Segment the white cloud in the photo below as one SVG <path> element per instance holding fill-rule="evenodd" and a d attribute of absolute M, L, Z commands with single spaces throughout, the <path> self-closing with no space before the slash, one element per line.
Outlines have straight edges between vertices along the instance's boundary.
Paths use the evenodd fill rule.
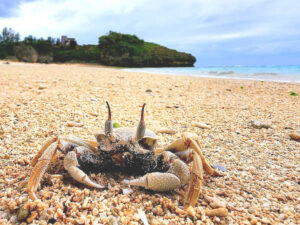
<path fill-rule="evenodd" d="M 59 35 L 66 33 L 79 33 L 82 31 L 88 30 L 88 27 L 96 24 L 89 23 L 92 21 L 99 24 L 99 26 L 103 26 L 103 19 L 110 17 L 116 17 L 119 15 L 125 15 L 130 14 L 135 7 L 139 5 L 138 1 L 128 1 L 106 0 L 101 1 L 85 0 L 75 0 L 71 1 L 65 0 L 58 1 L 46 0 L 40 0 L 40 1 L 24 3 L 20 5 L 19 10 L 16 17 L 3 19 L 0 20 L 0 27 L 6 26 L 11 27 L 25 36 L 31 34 L 38 36 Z"/>
<path fill-rule="evenodd" d="M 199 51 L 224 50 L 228 51 L 247 48 L 248 52 L 261 52 L 265 50 L 271 53 L 273 49 L 291 48 L 291 44 L 283 44 L 286 42 L 299 44 L 300 26 L 300 1 L 296 0 L 209 0 L 188 0 L 184 1 L 178 0 L 129 0 L 38 0 L 31 2 L 23 2 L 16 10 L 15 17 L 5 18 L 0 18 L 0 29 L 5 26 L 11 27 L 24 37 L 31 34 L 37 37 L 58 37 L 64 34 L 75 37 L 80 44 L 98 43 L 98 37 L 106 33 L 110 30 L 134 34 L 148 41 L 156 42 L 173 48 L 195 52 Z M 264 48 L 262 44 L 269 47 Z"/>
<path fill-rule="evenodd" d="M 86 32 L 93 36 L 97 30 L 103 33 L 111 29 L 135 31 L 157 39 L 161 35 L 174 35 L 174 40 L 181 39 L 184 41 L 184 36 L 192 35 L 189 41 L 199 41 L 208 40 L 217 41 L 255 36 L 254 30 L 256 29 L 257 36 L 271 33 L 285 25 L 297 23 L 294 17 L 298 17 L 299 10 L 292 5 L 300 6 L 296 1 L 274 1 L 252 0 L 241 1 L 237 0 L 218 0 L 212 1 L 198 0 L 188 1 L 168 0 L 164 1 L 136 0 L 127 1 L 123 0 L 75 0 L 71 1 L 65 0 L 58 1 L 48 0 L 41 0 L 33 2 L 23 2 L 18 9 L 17 16 L 13 18 L 0 19 L 0 27 L 9 26 L 18 31 L 24 35 L 33 34 L 37 36 L 60 35 L 64 33 L 79 34 Z M 265 32 L 266 26 L 269 32 Z M 251 31 L 246 31 L 250 28 Z"/>

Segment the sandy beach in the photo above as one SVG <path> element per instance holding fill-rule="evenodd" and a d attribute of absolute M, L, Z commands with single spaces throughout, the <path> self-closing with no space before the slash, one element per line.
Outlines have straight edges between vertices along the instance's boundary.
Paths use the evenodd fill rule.
<path fill-rule="evenodd" d="M 150 224 L 298 224 L 300 219 L 300 195 L 299 156 L 300 143 L 290 138 L 289 133 L 300 133 L 300 96 L 290 96 L 291 91 L 300 94 L 300 84 L 204 78 L 136 73 L 102 66 L 73 64 L 48 64 L 10 63 L 0 62 L 0 224 L 16 223 L 19 207 L 25 208 L 29 213 L 24 222 L 39 224 L 53 223 L 58 224 L 72 223 L 77 224 L 118 224 L 142 224 L 138 210 L 144 212 Z M 90 174 L 91 178 L 100 183 L 109 185 L 110 189 L 100 190 L 90 189 L 74 181 L 64 173 L 62 177 L 49 171 L 45 175 L 37 192 L 39 200 L 30 201 L 26 189 L 26 183 L 31 171 L 30 161 L 45 141 L 54 135 L 73 136 L 94 140 L 93 134 L 97 131 L 102 130 L 107 117 L 106 100 L 110 102 L 113 120 L 124 126 L 135 127 L 138 123 L 140 110 L 143 103 L 147 103 L 145 119 L 147 129 L 156 131 L 162 128 L 175 129 L 175 134 L 159 134 L 159 147 L 163 147 L 180 137 L 181 133 L 187 131 L 197 133 L 201 140 L 204 154 L 212 165 L 218 165 L 227 169 L 223 177 L 206 177 L 199 200 L 193 212 L 183 211 L 183 202 L 184 188 L 167 193 L 156 193 L 137 187 L 132 187 L 133 194 L 123 194 L 124 189 L 131 188 L 120 182 L 124 179 L 134 178 L 120 173 Z M 204 211 L 215 208 L 211 199 L 219 199 L 228 211 L 227 217 L 209 216 Z M 267 129 L 252 127 L 251 121 L 258 121 L 271 127 Z M 194 123 L 204 123 L 212 128 L 206 129 L 196 127 Z M 81 126 L 71 127 L 72 122 Z"/>

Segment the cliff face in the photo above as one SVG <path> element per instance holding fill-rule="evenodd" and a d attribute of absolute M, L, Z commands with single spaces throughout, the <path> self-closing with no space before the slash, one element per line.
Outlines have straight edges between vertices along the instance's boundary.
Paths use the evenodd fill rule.
<path fill-rule="evenodd" d="M 38 54 L 36 50 L 31 46 L 22 44 L 19 45 L 15 46 L 14 47 L 14 53 L 18 60 L 26 62 L 33 62 L 33 63 L 37 62 L 38 58 Z"/>
<path fill-rule="evenodd" d="M 53 54 L 52 49 L 46 52 L 39 52 L 36 48 L 31 45 L 26 44 L 22 43 L 19 43 L 14 46 L 13 47 L 13 53 L 9 55 L 10 59 L 12 57 L 16 57 L 19 61 L 35 63 L 37 62 L 42 63 L 49 63 L 53 62 Z"/>
<path fill-rule="evenodd" d="M 103 36 L 99 38 L 100 62 L 107 65 L 117 66 L 132 67 L 172 67 L 193 66 L 196 60 L 196 58 L 190 54 L 186 53 L 179 52 L 150 42 L 145 42 L 134 35 L 130 35 L 113 32 L 110 32 L 109 35 Z"/>

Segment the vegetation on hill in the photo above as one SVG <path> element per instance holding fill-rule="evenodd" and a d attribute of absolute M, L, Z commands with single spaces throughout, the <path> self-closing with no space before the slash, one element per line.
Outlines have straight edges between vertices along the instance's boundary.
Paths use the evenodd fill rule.
<path fill-rule="evenodd" d="M 59 62 L 66 62 L 75 61 L 93 63 L 100 63 L 100 53 L 97 45 L 85 45 L 81 46 L 77 46 L 73 48 L 63 47 L 56 47 L 56 45 L 53 49 L 53 53 L 54 61 Z"/>
<path fill-rule="evenodd" d="M 0 60 L 9 57 L 17 57 L 20 61 L 24 61 L 35 62 L 37 61 L 46 63 L 53 62 L 77 62 L 98 63 L 107 65 L 129 67 L 145 67 L 192 66 L 196 60 L 191 54 L 183 53 L 164 47 L 154 43 L 146 42 L 133 35 L 123 34 L 110 31 L 108 35 L 100 36 L 98 45 L 77 45 L 76 41 L 72 40 L 68 45 L 63 45 L 60 40 L 50 37 L 46 39 L 40 38 L 39 40 L 31 35 L 25 37 L 23 41 L 20 41 L 20 36 L 11 29 L 4 28 L 0 36 Z M 36 54 L 38 54 L 38 58 L 36 61 Z M 27 57 L 26 54 L 33 54 Z"/>
<path fill-rule="evenodd" d="M 104 64 L 117 66 L 138 67 L 148 67 L 177 66 L 193 66 L 196 60 L 195 57 L 190 54 L 178 52 L 178 51 L 167 48 L 154 43 L 146 42 L 140 39 L 134 35 L 123 34 L 115 32 L 110 31 L 108 35 L 103 36 L 99 38 L 100 60 Z"/>

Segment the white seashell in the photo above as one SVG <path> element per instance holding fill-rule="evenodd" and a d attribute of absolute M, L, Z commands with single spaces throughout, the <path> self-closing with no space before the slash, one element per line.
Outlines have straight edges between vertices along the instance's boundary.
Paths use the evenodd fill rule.
<path fill-rule="evenodd" d="M 140 217 L 140 218 L 142 221 L 144 225 L 149 225 L 148 219 L 147 218 L 144 212 L 140 209 L 138 209 L 138 213 Z"/>
<path fill-rule="evenodd" d="M 212 128 L 208 125 L 204 123 L 195 123 L 194 126 L 199 128 L 206 129 L 210 129 Z"/>
<path fill-rule="evenodd" d="M 84 124 L 79 122 L 80 123 L 77 122 L 69 121 L 67 124 L 68 127 L 80 127 L 84 126 Z"/>
<path fill-rule="evenodd" d="M 228 210 L 225 208 L 216 208 L 218 209 L 206 210 L 205 213 L 207 216 L 211 216 L 226 217 L 228 214 Z"/>

